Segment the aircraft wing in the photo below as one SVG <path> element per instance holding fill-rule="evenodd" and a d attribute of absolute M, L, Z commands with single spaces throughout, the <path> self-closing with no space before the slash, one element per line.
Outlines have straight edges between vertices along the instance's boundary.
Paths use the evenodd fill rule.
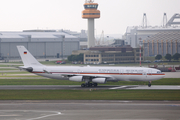
<path fill-rule="evenodd" d="M 60 74 L 65 77 L 79 76 L 87 77 L 98 78 L 114 78 L 112 76 L 108 75 L 103 75 L 89 74 Z"/>

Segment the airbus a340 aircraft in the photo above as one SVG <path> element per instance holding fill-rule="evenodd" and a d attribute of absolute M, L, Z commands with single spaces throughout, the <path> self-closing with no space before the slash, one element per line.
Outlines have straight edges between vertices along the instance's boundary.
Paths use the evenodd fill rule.
<path fill-rule="evenodd" d="M 163 78 L 166 75 L 159 70 L 151 68 L 137 67 L 92 67 L 88 66 L 84 67 L 68 66 L 47 66 L 43 65 L 37 61 L 27 49 L 23 46 L 17 46 L 20 55 L 24 65 L 19 67 L 20 68 L 32 73 L 42 76 L 55 79 L 66 80 L 74 81 L 79 82 L 86 82 L 82 84 L 81 83 L 81 87 L 85 87 L 96 86 L 98 85 L 98 83 L 104 84 L 108 81 L 115 81 L 113 82 L 120 81 L 147 81 L 149 82 L 148 86 L 150 87 L 151 85 L 151 81 L 156 80 Z"/>

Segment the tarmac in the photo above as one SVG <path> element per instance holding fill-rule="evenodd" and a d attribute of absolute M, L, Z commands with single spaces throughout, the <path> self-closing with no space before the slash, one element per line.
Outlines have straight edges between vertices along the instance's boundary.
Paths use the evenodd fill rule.
<path fill-rule="evenodd" d="M 180 72 L 162 72 L 165 73 L 165 78 L 180 78 Z"/>
<path fill-rule="evenodd" d="M 180 101 L 131 101 L 123 100 L 125 101 L 119 100 L 0 100 L 0 120 L 180 120 Z M 153 90 L 157 89 L 160 90 L 180 90 L 180 85 L 154 85 L 152 84 L 151 88 L 146 85 L 102 85 L 95 87 L 91 87 L 83 88 L 79 85 L 1 85 L 0 90 L 55 90 L 68 89 L 75 90 L 90 89 L 88 90 L 95 89 L 135 89 L 146 90 L 144 89 Z M 165 73 L 167 78 L 180 78 L 179 72 Z"/>
<path fill-rule="evenodd" d="M 0 85 L 0 90 L 63 90 L 61 89 L 66 90 L 84 90 L 88 89 L 90 90 L 97 89 L 95 90 L 110 89 L 134 89 L 139 90 L 137 89 L 142 90 L 180 90 L 180 85 L 153 85 L 150 87 L 149 87 L 146 85 L 133 85 L 117 86 L 109 85 L 105 85 L 94 87 L 82 87 L 79 85 Z"/>
<path fill-rule="evenodd" d="M 9 100 L 11 101 L 0 101 L 0 120 L 180 120 L 180 101 L 133 101 L 99 100 L 63 100 L 53 101 L 55 100 L 49 101 L 46 100 L 44 101 L 39 100 L 35 101 L 13 101 Z"/>

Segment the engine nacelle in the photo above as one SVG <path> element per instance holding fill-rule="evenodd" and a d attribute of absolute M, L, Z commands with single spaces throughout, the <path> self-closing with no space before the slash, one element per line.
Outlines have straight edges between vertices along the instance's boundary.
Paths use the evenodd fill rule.
<path fill-rule="evenodd" d="M 83 76 L 73 76 L 69 78 L 70 81 L 81 82 L 82 82 L 83 78 Z"/>
<path fill-rule="evenodd" d="M 95 78 L 91 80 L 93 81 L 92 82 L 96 83 L 105 84 L 106 82 L 106 78 Z"/>

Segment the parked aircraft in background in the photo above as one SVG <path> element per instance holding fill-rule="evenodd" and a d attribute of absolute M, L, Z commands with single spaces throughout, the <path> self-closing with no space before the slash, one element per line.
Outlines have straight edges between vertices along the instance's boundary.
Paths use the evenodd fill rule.
<path fill-rule="evenodd" d="M 35 74 L 38 75 L 54 79 L 65 80 L 67 80 L 79 82 L 86 82 L 80 85 L 83 87 L 88 87 L 93 86 L 97 87 L 98 83 L 103 84 L 107 82 L 108 81 L 147 81 L 149 82 L 148 86 L 150 87 L 151 85 L 151 81 L 156 80 L 163 78 L 166 75 L 159 70 L 153 68 L 135 67 L 99 67 L 101 66 L 96 67 L 92 67 L 88 66 L 84 67 L 72 66 L 47 66 L 43 65 L 37 61 L 27 49 L 23 46 L 17 46 L 20 55 L 23 62 L 24 66 L 19 66 L 19 68 Z"/>

